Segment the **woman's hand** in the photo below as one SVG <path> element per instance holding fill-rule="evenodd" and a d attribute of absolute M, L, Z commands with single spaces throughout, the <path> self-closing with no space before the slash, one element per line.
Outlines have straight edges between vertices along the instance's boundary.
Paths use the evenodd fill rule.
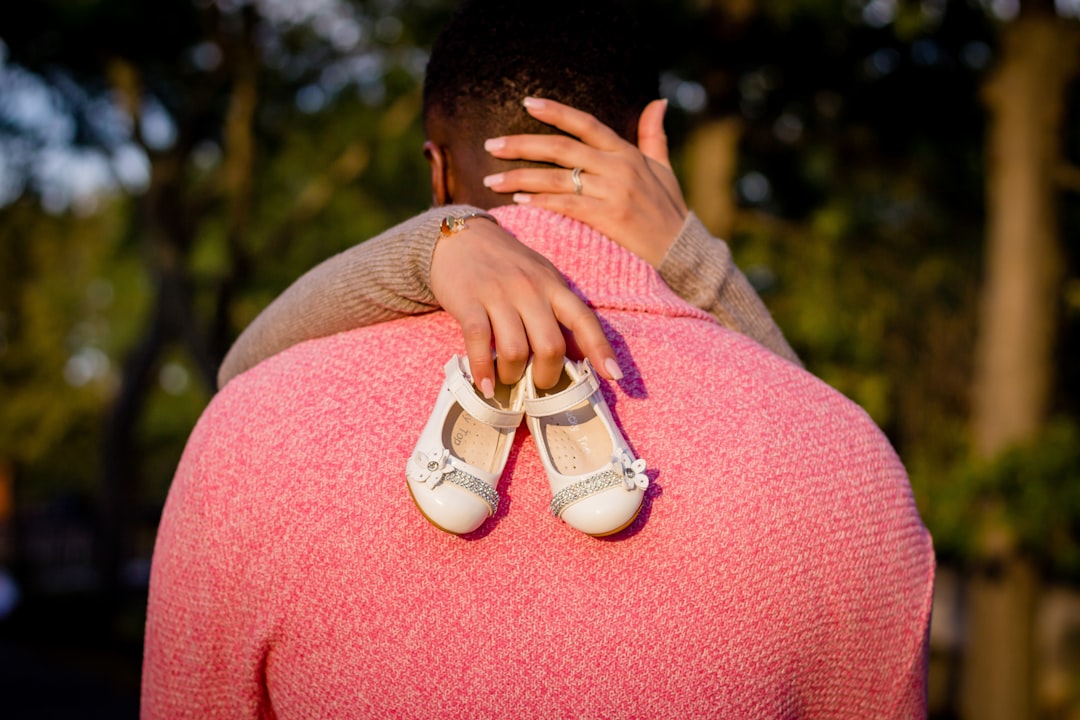
<path fill-rule="evenodd" d="M 531 352 L 533 359 L 533 377 L 537 387 L 549 388 L 559 380 L 568 340 L 574 347 L 572 353 L 586 356 L 601 374 L 615 381 L 622 377 L 615 355 L 594 312 L 570 290 L 563 276 L 548 260 L 523 244 L 498 225 L 483 218 L 472 218 L 461 232 L 441 238 L 436 244 L 430 268 L 430 287 L 437 301 L 461 326 L 474 383 L 487 398 L 493 395 L 495 370 L 490 346 L 494 335 L 499 379 L 507 385 L 521 378 Z M 572 334 L 564 338 L 562 326 Z"/>
<path fill-rule="evenodd" d="M 488 139 L 484 146 L 493 157 L 551 163 L 562 168 L 523 168 L 486 176 L 483 184 L 500 193 L 514 193 L 513 201 L 552 210 L 584 222 L 657 267 L 679 233 L 688 212 L 678 182 L 671 169 L 663 120 L 667 105 L 665 100 L 654 101 L 645 108 L 639 121 L 639 144 L 637 148 L 589 114 L 554 101 L 529 97 L 524 100 L 525 109 L 532 116 L 573 136 L 551 135 L 516 135 Z M 578 185 L 574 180 L 573 168 L 580 168 Z"/>

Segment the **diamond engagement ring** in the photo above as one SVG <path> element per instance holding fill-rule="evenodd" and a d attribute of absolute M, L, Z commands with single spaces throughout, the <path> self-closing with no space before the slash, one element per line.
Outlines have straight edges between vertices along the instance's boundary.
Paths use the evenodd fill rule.
<path fill-rule="evenodd" d="M 581 179 L 582 167 L 575 167 L 572 171 L 571 179 L 574 187 L 574 191 L 576 195 L 581 195 L 583 190 L 583 183 Z"/>

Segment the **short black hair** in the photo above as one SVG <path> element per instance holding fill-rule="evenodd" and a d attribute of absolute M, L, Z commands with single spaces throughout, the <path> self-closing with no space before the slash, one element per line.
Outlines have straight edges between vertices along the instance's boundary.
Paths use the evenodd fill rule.
<path fill-rule="evenodd" d="M 527 95 L 552 99 L 588 112 L 632 142 L 636 142 L 636 120 L 647 104 L 659 96 L 659 75 L 652 47 L 646 42 L 642 28 L 623 2 L 615 0 L 543 0 L 521 3 L 510 0 L 464 0 L 435 42 L 427 67 L 424 85 L 424 118 L 429 119 L 436 114 L 454 123 L 457 130 L 474 138 L 516 133 L 551 131 L 522 112 L 521 100 Z"/>

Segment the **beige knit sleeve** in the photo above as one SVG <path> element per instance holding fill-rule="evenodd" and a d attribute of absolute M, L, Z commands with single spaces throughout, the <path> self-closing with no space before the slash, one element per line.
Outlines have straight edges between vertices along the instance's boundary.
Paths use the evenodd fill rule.
<path fill-rule="evenodd" d="M 443 217 L 478 209 L 468 205 L 435 207 L 329 259 L 304 274 L 257 316 L 228 351 L 217 376 L 219 387 L 257 363 L 300 342 L 398 318 L 437 310 L 438 305 L 429 287 L 430 263 Z M 797 364 L 802 365 L 755 291 L 734 263 L 726 243 L 711 236 L 692 212 L 658 269 L 663 279 L 684 299 L 714 316 L 722 325 L 749 336 L 773 352 Z"/>
<path fill-rule="evenodd" d="M 663 280 L 684 300 L 714 316 L 722 325 L 750 337 L 774 353 L 798 365 L 802 364 L 756 292 L 734 262 L 727 244 L 722 240 L 712 237 L 697 217 L 691 211 L 680 233 L 660 264 L 658 270 Z"/>
<path fill-rule="evenodd" d="M 303 275 L 262 311 L 242 333 L 226 355 L 218 374 L 218 387 L 265 359 L 298 343 L 352 329 L 439 309 L 428 285 L 431 258 L 443 218 L 452 213 L 458 214 L 477 209 L 470 206 L 452 205 L 435 207 L 325 261 Z"/>

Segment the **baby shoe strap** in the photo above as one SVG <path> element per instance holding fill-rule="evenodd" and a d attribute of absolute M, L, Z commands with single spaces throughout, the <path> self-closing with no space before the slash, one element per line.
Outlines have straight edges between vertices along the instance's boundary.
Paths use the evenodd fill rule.
<path fill-rule="evenodd" d="M 542 417 L 554 415 L 563 412 L 576 406 L 587 400 L 599 389 L 599 381 L 588 359 L 580 363 L 579 368 L 580 374 L 577 380 L 569 387 L 557 393 L 538 398 L 526 398 L 525 403 L 525 412 L 532 417 Z M 531 383 L 531 372 L 528 378 Z"/>
<path fill-rule="evenodd" d="M 455 354 L 445 366 L 447 385 L 456 400 L 467 413 L 485 424 L 500 429 L 514 429 L 518 427 L 523 415 L 522 411 L 503 410 L 493 407 L 479 396 L 468 373 L 466 361 Z"/>

